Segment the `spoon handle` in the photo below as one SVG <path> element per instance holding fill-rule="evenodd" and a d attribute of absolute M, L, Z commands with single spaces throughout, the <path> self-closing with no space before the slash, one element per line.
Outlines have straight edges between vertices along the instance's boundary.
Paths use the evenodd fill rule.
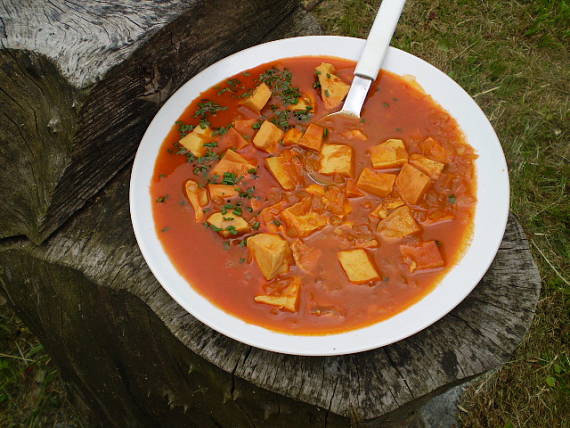
<path fill-rule="evenodd" d="M 377 76 L 388 48 L 406 0 L 383 0 L 381 4 L 368 36 L 366 43 L 356 67 L 354 74 L 360 76 L 375 80 Z"/>

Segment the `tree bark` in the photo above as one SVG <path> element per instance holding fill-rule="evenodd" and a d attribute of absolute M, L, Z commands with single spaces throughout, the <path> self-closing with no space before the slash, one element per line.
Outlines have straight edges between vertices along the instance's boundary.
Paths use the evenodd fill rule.
<path fill-rule="evenodd" d="M 186 80 L 218 58 L 263 40 L 319 32 L 313 20 L 299 11 L 295 1 L 254 0 L 234 2 L 224 0 L 204 1 L 121 2 L 121 6 L 93 0 L 74 2 L 55 0 L 43 4 L 0 1 L 0 101 L 4 120 L 0 121 L 0 193 L 4 202 L 0 207 L 0 288 L 21 318 L 41 340 L 73 392 L 88 406 L 92 425 L 131 426 L 261 427 L 377 425 L 403 418 L 430 397 L 505 362 L 524 336 L 532 320 L 540 289 L 540 279 L 521 228 L 512 216 L 495 262 L 470 296 L 446 317 L 413 337 L 386 347 L 354 355 L 323 358 L 289 356 L 255 349 L 220 335 L 191 317 L 168 296 L 151 274 L 138 250 L 131 227 L 128 204 L 129 165 L 145 128 L 164 100 Z"/>

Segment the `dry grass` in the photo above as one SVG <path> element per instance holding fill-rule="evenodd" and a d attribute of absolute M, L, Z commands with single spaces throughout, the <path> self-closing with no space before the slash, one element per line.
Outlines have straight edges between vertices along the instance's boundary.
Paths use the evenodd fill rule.
<path fill-rule="evenodd" d="M 467 411 L 462 417 L 465 427 L 553 427 L 568 426 L 570 417 L 570 379 L 568 305 L 570 270 L 570 206 L 568 187 L 570 176 L 570 155 L 568 115 L 570 108 L 570 64 L 568 58 L 570 35 L 570 3 L 566 1 L 448 0 L 415 1 L 409 0 L 392 44 L 425 59 L 450 75 L 474 97 L 489 117 L 499 136 L 509 164 L 511 184 L 511 209 L 517 215 L 530 238 L 543 280 L 542 295 L 531 330 L 509 363 L 499 370 L 486 376 L 467 392 L 462 405 Z M 327 33 L 365 37 L 380 1 L 350 0 L 325 0 L 315 11 Z"/>

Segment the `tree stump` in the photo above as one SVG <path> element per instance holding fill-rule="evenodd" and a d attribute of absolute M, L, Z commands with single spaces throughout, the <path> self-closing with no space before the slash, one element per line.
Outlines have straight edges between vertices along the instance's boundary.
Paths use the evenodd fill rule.
<path fill-rule="evenodd" d="M 255 349 L 220 335 L 191 317 L 168 296 L 151 274 L 138 250 L 131 227 L 128 204 L 129 165 L 145 128 L 164 100 L 192 75 L 223 56 L 268 39 L 319 32 L 314 20 L 300 11 L 296 1 L 247 0 L 184 1 L 180 0 L 101 2 L 95 0 L 38 2 L 0 0 L 0 103 L 4 120 L 0 121 L 0 196 L 0 286 L 12 307 L 44 344 L 72 391 L 87 407 L 92 425 L 111 426 L 281 427 L 375 425 L 400 419 L 431 397 L 505 362 L 522 339 L 532 320 L 540 289 L 540 279 L 521 228 L 511 216 L 502 245 L 491 268 L 469 297 L 447 316 L 429 328 L 399 343 L 359 354 L 325 358 L 289 356 Z"/>

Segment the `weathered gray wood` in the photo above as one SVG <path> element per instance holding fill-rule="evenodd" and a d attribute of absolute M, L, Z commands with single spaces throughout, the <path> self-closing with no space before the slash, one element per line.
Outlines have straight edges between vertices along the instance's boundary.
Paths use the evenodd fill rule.
<path fill-rule="evenodd" d="M 57 347 L 62 340 L 81 343 L 85 353 L 96 355 L 103 343 L 113 340 L 113 347 L 129 347 L 137 356 L 153 356 L 146 341 L 122 335 L 121 329 L 105 329 L 105 336 L 87 340 L 80 330 L 70 336 L 69 325 L 49 318 L 57 305 L 57 316 L 74 317 L 77 329 L 90 324 L 79 320 L 95 313 L 105 322 L 117 325 L 115 303 L 107 304 L 87 295 L 94 288 L 100 293 L 120 296 L 128 307 L 142 307 L 153 324 L 133 315 L 133 319 L 148 337 L 174 335 L 187 350 L 180 352 L 186 365 L 204 364 L 212 374 L 201 388 L 221 388 L 217 393 L 226 396 L 226 403 L 209 398 L 206 405 L 219 417 L 232 414 L 235 405 L 252 419 L 243 425 L 266 426 L 269 420 L 275 427 L 299 411 L 316 421 L 343 425 L 354 419 L 374 427 L 381 421 L 398 416 L 414 408 L 431 395 L 504 363 L 518 344 L 530 325 L 539 293 L 540 281 L 523 232 L 512 216 L 503 243 L 494 263 L 474 292 L 450 314 L 429 328 L 406 340 L 383 348 L 355 355 L 324 358 L 297 357 L 272 353 L 249 347 L 217 334 L 183 311 L 162 289 L 145 266 L 130 230 L 127 201 L 128 175 L 126 170 L 95 204 L 76 216 L 41 248 L 22 242 L 6 244 L 0 255 L 0 265 L 4 266 L 2 286 L 16 308 L 31 308 L 21 316 L 30 323 L 40 337 Z M 122 382 L 140 382 L 148 369 L 133 362 L 133 357 L 125 354 L 111 364 L 137 367 Z M 56 349 L 55 353 L 73 361 L 71 372 L 91 372 L 83 353 Z M 169 384 L 173 401 L 191 407 L 193 398 L 179 385 Z M 161 384 L 149 380 L 147 385 L 153 397 Z M 63 279 L 70 274 L 81 277 L 81 281 Z M 124 328 L 130 331 L 134 328 L 124 320 Z M 259 403 L 258 395 L 264 395 L 266 403 Z M 192 382 L 180 374 L 182 383 Z M 171 342 L 162 351 L 170 353 Z M 171 371 L 159 362 L 162 370 Z"/>
<path fill-rule="evenodd" d="M 297 0 L 203 1 L 164 0 L 160 2 L 127 0 L 119 2 L 53 0 L 44 2 L 0 0 L 0 159 L 3 167 L 0 171 L 0 237 L 24 235 L 39 244 L 99 191 L 132 157 L 147 124 L 167 97 L 194 74 L 216 60 L 260 41 L 291 16 L 297 5 Z"/>

